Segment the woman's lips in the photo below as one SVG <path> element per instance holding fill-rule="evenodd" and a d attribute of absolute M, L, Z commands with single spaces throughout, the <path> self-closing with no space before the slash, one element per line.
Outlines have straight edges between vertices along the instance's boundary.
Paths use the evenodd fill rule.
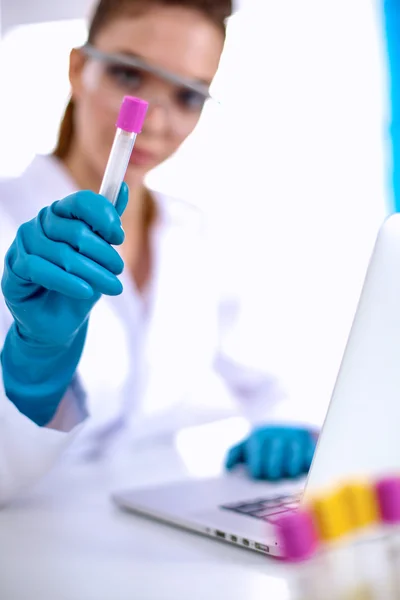
<path fill-rule="evenodd" d="M 131 156 L 130 160 L 130 164 L 141 166 L 153 165 L 156 161 L 156 157 L 153 153 L 134 147 Z"/>

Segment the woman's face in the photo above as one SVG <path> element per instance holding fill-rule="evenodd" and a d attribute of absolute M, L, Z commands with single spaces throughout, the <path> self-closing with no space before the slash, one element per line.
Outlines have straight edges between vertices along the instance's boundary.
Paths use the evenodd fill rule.
<path fill-rule="evenodd" d="M 170 157 L 194 129 L 200 117 L 203 99 L 198 93 L 148 72 L 122 66 L 117 63 L 106 63 L 85 57 L 81 51 L 76 50 L 71 53 L 70 76 L 73 97 L 76 105 L 75 118 L 76 142 L 83 159 L 100 178 L 105 168 L 115 132 L 115 124 L 123 95 L 139 96 L 151 102 L 142 132 L 138 137 L 127 174 L 127 182 L 131 184 L 141 181 L 146 173 Z M 178 7 L 165 7 L 159 6 L 134 17 L 115 19 L 100 31 L 93 44 L 97 49 L 109 54 L 121 54 L 141 58 L 150 65 L 164 69 L 178 76 L 203 83 L 210 84 L 217 70 L 223 46 L 223 36 L 216 26 L 194 10 Z"/>

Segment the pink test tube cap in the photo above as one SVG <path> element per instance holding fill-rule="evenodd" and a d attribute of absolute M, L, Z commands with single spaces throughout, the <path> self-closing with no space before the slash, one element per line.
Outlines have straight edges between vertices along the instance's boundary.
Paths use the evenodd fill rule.
<path fill-rule="evenodd" d="M 382 521 L 388 523 L 400 523 L 400 477 L 387 477 L 389 478 L 384 478 L 376 482 L 375 487 L 377 498 L 378 500 L 380 513 Z"/>
<path fill-rule="evenodd" d="M 312 557 L 318 546 L 318 536 L 311 514 L 305 510 L 299 509 L 285 514 L 274 522 L 279 542 L 281 544 L 283 553 L 283 559 L 287 561 L 294 562 L 302 561 Z"/>
<path fill-rule="evenodd" d="M 148 108 L 148 102 L 136 97 L 125 96 L 123 100 L 116 126 L 121 129 L 128 132 L 137 134 L 141 133 L 144 121 Z"/>

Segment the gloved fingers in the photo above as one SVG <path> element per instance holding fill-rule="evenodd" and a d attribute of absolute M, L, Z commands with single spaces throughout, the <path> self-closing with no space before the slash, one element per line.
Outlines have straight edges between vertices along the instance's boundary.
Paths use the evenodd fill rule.
<path fill-rule="evenodd" d="M 129 190 L 128 185 L 124 182 L 123 181 L 116 203 L 115 208 L 117 212 L 120 217 L 122 216 L 125 210 L 128 203 L 129 197 Z"/>
<path fill-rule="evenodd" d="M 246 455 L 245 459 L 251 476 L 256 479 L 260 479 L 264 477 L 264 469 L 265 449 L 268 442 L 268 435 L 267 435 L 257 431 L 250 435 L 246 445 Z"/>
<path fill-rule="evenodd" d="M 284 453 L 283 474 L 289 478 L 295 478 L 301 475 L 304 471 L 304 464 L 306 441 L 303 436 L 300 436 L 295 433 L 287 438 L 285 445 Z"/>
<path fill-rule="evenodd" d="M 307 439 L 305 443 L 303 459 L 303 472 L 307 474 L 310 469 L 315 451 L 317 442 L 315 438 L 309 433 Z"/>
<path fill-rule="evenodd" d="M 66 272 L 86 282 L 94 291 L 112 296 L 119 295 L 122 291 L 122 285 L 116 276 L 85 256 L 79 254 L 67 244 L 50 240 L 44 236 L 30 236 L 26 235 L 27 230 L 23 230 L 21 234 L 23 237 L 23 242 L 28 256 L 33 255 L 40 257 L 64 270 Z M 19 275 L 23 278 L 24 263 L 24 259 L 19 266 Z M 16 271 L 17 264 L 13 269 Z"/>
<path fill-rule="evenodd" d="M 71 219 L 78 219 L 86 223 L 93 231 L 97 233 L 107 242 L 114 245 L 120 245 L 124 240 L 125 235 L 121 225 L 121 221 L 115 207 L 104 197 L 89 191 L 80 191 L 54 203 L 51 208 L 54 213 L 60 217 Z"/>
<path fill-rule="evenodd" d="M 263 451 L 262 458 L 262 477 L 271 481 L 276 481 L 284 477 L 284 469 L 285 447 L 286 441 L 284 437 L 280 435 L 271 435 L 266 441 Z"/>
<path fill-rule="evenodd" d="M 101 238 L 98 234 L 93 232 L 87 224 L 79 220 L 66 219 L 58 216 L 53 212 L 51 208 L 46 208 L 40 214 L 39 218 L 44 234 L 47 238 L 56 242 L 63 242 L 69 244 L 72 248 L 116 275 L 122 273 L 124 265 L 123 260 L 115 249 Z"/>
<path fill-rule="evenodd" d="M 240 442 L 242 443 L 237 444 L 231 448 L 228 452 L 225 462 L 225 467 L 228 471 L 232 469 L 239 464 L 244 462 L 245 456 L 244 450 L 245 442 Z"/>
<path fill-rule="evenodd" d="M 65 271 L 57 265 L 53 264 L 38 256 L 32 255 L 27 255 L 24 262 L 24 267 L 23 278 L 28 280 L 46 289 L 80 300 L 86 300 L 91 298 L 94 293 L 90 285 L 85 281 Z"/>

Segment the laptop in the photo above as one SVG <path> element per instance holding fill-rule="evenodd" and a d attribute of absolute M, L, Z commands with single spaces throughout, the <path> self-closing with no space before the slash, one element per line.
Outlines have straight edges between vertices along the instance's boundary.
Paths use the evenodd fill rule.
<path fill-rule="evenodd" d="M 388 218 L 381 227 L 367 272 L 360 299 L 325 420 L 308 477 L 298 481 L 286 481 L 275 484 L 249 480 L 243 469 L 214 479 L 187 481 L 139 490 L 134 489 L 117 493 L 112 497 L 119 507 L 138 514 L 272 556 L 278 556 L 282 553 L 272 525 L 275 519 L 305 501 L 317 491 L 352 477 L 373 477 L 400 471 L 400 213 Z"/>

